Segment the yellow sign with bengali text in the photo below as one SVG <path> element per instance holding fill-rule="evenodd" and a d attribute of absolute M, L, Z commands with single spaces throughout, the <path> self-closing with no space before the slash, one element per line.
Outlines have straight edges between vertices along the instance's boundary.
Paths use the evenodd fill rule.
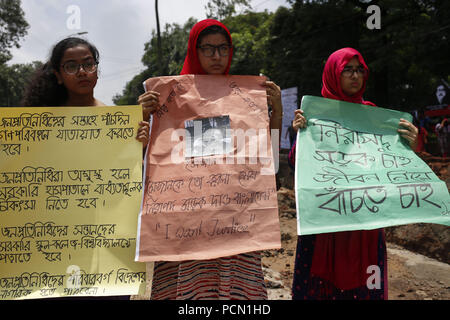
<path fill-rule="evenodd" d="M 127 295 L 142 294 L 145 289 L 145 264 L 134 261 L 136 242 L 137 223 L 142 197 L 142 144 L 135 139 L 139 123 L 142 119 L 142 109 L 138 106 L 102 107 L 64 107 L 0 108 L 0 300 L 50 298 L 54 297 Z"/>

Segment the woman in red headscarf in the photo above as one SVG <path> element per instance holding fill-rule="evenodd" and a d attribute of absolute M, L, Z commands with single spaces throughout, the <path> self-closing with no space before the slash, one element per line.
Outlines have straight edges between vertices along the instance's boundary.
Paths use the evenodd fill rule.
<path fill-rule="evenodd" d="M 387 261 L 385 237 L 383 229 L 378 229 L 310 235 L 298 237 L 292 294 L 292 298 L 297 300 L 310 299 L 371 299 L 387 299 Z M 334 52 L 328 59 L 324 68 L 322 79 L 322 96 L 326 98 L 374 106 L 372 102 L 362 100 L 368 78 L 369 70 L 362 56 L 357 50 L 350 48 L 344 48 Z M 401 119 L 399 125 L 398 133 L 407 140 L 414 151 L 417 144 L 417 128 L 407 120 Z M 293 125 L 294 129 L 305 128 L 307 123 L 302 110 L 296 110 Z M 296 145 L 294 145 L 289 154 L 289 162 L 294 166 Z M 368 278 L 373 275 L 379 276 L 379 282 L 375 281 L 368 286 Z"/>
<path fill-rule="evenodd" d="M 261 256 L 258 251 L 210 260 L 198 260 L 175 262 L 155 262 L 151 299 L 157 300 L 164 299 L 222 299 L 256 300 L 267 299 L 267 293 L 264 282 L 261 261 Z M 231 35 L 226 26 L 216 20 L 206 19 L 195 24 L 190 32 L 187 55 L 185 59 L 181 74 L 229 74 L 233 51 Z M 270 81 L 261 84 L 266 87 L 269 103 L 272 107 L 270 125 L 273 130 L 281 128 L 282 113 L 281 94 L 280 88 L 274 83 Z M 159 107 L 159 92 L 149 91 L 139 97 L 139 102 L 143 107 L 145 113 L 150 114 L 156 111 Z"/>
<path fill-rule="evenodd" d="M 233 52 L 233 48 L 231 34 L 225 25 L 218 21 L 213 19 L 205 19 L 194 25 L 190 32 L 187 53 L 182 70 L 180 74 L 229 74 Z M 271 107 L 270 126 L 271 129 L 281 129 L 283 112 L 282 108 L 280 87 L 271 81 L 266 81 L 262 85 L 266 87 L 268 103 Z M 139 97 L 138 102 L 144 108 L 144 119 L 148 119 L 148 116 L 156 111 L 160 106 L 158 92 L 149 90 Z"/>

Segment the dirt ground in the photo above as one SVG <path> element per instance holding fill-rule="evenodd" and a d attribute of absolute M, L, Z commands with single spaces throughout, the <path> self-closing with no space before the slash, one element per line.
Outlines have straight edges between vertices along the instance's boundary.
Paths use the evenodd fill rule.
<path fill-rule="evenodd" d="M 450 300 L 450 265 L 412 252 L 394 244 L 388 242 L 388 296 L 389 300 Z M 263 267 L 270 300 L 290 300 L 294 266 L 296 243 L 296 219 L 289 214 L 282 214 L 280 221 L 282 245 L 282 249 L 275 251 L 265 251 L 263 255 Z"/>
<path fill-rule="evenodd" d="M 388 243 L 388 296 L 389 300 L 450 300 L 450 265 L 407 250 L 395 244 Z M 266 284 L 268 291 L 269 300 L 291 300 L 291 289 L 293 278 L 294 262 L 297 237 L 296 220 L 292 213 L 288 211 L 281 214 L 280 220 L 282 248 L 277 250 L 264 251 L 262 261 Z M 143 296 L 132 296 L 131 300 L 148 300 L 150 293 L 150 282 L 147 283 L 147 293 Z"/>
<path fill-rule="evenodd" d="M 419 227 L 414 227 L 398 232 L 401 236 L 390 236 L 398 243 L 411 243 L 413 239 L 421 243 L 420 247 L 416 243 L 413 247 L 417 249 L 415 253 L 391 242 L 387 242 L 388 260 L 388 300 L 450 300 L 450 264 L 444 262 L 449 261 L 447 250 L 449 229 L 441 225 L 437 232 L 437 238 L 431 243 L 427 237 L 421 237 Z M 295 203 L 295 197 L 292 189 L 282 187 L 278 192 L 278 200 L 280 216 L 280 224 L 282 248 L 278 250 L 262 251 L 262 262 L 266 285 L 268 290 L 269 300 L 291 300 L 291 294 L 297 238 L 297 233 Z M 420 251 L 431 256 L 438 256 L 436 247 L 444 248 L 441 255 L 441 262 L 423 255 L 416 253 Z M 147 282 L 147 293 L 143 296 L 133 296 L 132 300 L 148 300 L 150 293 L 150 282 Z M 450 174 L 443 179 L 450 186 Z M 445 170 L 448 175 L 447 166 L 445 168 L 437 167 L 439 171 Z M 151 276 L 151 272 L 146 273 Z"/>

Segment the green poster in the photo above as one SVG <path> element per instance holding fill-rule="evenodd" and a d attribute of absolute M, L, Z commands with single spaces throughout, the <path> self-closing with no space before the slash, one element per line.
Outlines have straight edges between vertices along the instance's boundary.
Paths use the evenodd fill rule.
<path fill-rule="evenodd" d="M 301 105 L 308 122 L 307 128 L 299 130 L 297 140 L 295 172 L 295 186 L 297 209 L 298 235 L 357 230 L 367 230 L 396 225 L 423 223 L 450 224 L 450 197 L 445 183 L 438 178 L 428 166 L 411 150 L 407 141 L 397 133 L 399 118 L 413 121 L 410 114 L 387 109 L 304 95 Z"/>

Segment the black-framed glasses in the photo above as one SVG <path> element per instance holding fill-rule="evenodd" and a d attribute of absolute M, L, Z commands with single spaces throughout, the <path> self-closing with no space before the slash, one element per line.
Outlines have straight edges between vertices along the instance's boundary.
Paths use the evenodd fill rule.
<path fill-rule="evenodd" d="M 80 69 L 81 66 L 85 72 L 90 73 L 94 73 L 97 69 L 98 64 L 93 60 L 92 61 L 88 61 L 80 64 L 74 61 L 69 61 L 63 64 L 62 66 L 65 73 L 72 75 L 77 73 Z"/>
<path fill-rule="evenodd" d="M 211 45 L 197 46 L 205 57 L 211 57 L 215 55 L 216 50 L 218 51 L 220 56 L 225 57 L 223 56 L 228 56 L 230 53 L 231 46 L 227 44 L 221 44 L 223 45 L 214 46 L 216 45 Z"/>
<path fill-rule="evenodd" d="M 342 70 L 342 75 L 349 78 L 352 77 L 355 72 L 356 72 L 358 76 L 365 76 L 367 72 L 367 71 L 364 67 L 360 66 L 356 68 L 350 67 L 344 67 L 343 72 Z"/>

